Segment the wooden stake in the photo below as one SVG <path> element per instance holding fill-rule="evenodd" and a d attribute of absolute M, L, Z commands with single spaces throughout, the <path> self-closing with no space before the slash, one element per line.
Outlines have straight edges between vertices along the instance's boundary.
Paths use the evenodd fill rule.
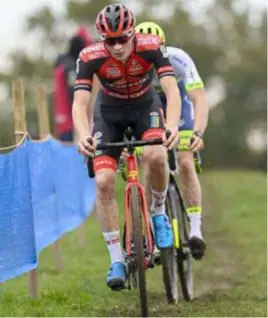
<path fill-rule="evenodd" d="M 44 85 L 38 85 L 37 90 L 37 110 L 39 126 L 39 135 L 41 139 L 45 138 L 46 137 L 50 134 L 49 119 L 48 107 L 47 103 L 46 94 L 46 90 Z"/>
<path fill-rule="evenodd" d="M 25 103 L 24 94 L 24 87 L 22 79 L 17 79 L 12 82 L 12 90 L 14 109 L 14 119 L 15 133 L 16 143 L 20 143 L 21 139 L 25 134 L 27 130 L 26 119 Z M 28 280 L 28 284 L 29 294 L 31 298 L 36 298 L 38 295 L 38 283 L 37 285 L 38 279 L 37 270 L 35 269 L 29 272 Z"/>
<path fill-rule="evenodd" d="M 26 132 L 27 131 L 26 118 L 25 103 L 24 96 L 24 90 L 23 81 L 21 80 L 14 80 L 12 83 L 13 104 L 14 106 L 14 119 L 15 133 L 16 143 L 20 142 L 22 137 Z"/>

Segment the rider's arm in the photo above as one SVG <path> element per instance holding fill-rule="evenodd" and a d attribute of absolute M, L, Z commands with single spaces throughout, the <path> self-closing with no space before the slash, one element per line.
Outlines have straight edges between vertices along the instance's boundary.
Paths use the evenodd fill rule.
<path fill-rule="evenodd" d="M 166 124 L 167 128 L 171 128 L 174 133 L 178 128 L 180 119 L 181 109 L 181 102 L 180 95 L 177 84 L 173 68 L 170 62 L 168 57 L 168 53 L 166 47 L 161 43 L 159 47 L 155 52 L 153 56 L 153 60 L 161 86 L 166 96 L 167 102 L 166 120 Z"/>
<path fill-rule="evenodd" d="M 193 102 L 195 107 L 195 116 L 194 127 L 194 131 L 200 131 L 204 133 L 206 129 L 208 120 L 208 117 L 209 111 L 204 88 L 199 88 L 188 91 L 189 96 Z"/>
<path fill-rule="evenodd" d="M 195 64 L 192 58 L 185 51 L 178 49 L 173 49 L 174 57 L 173 55 L 172 64 L 176 74 L 182 78 L 185 84 L 186 92 L 187 90 L 188 95 L 193 102 L 195 109 L 195 115 L 194 130 L 204 132 L 207 126 L 208 118 L 208 105 L 206 100 L 206 96 L 202 79 L 200 76 Z"/>
<path fill-rule="evenodd" d="M 98 93 L 101 86 L 100 82 L 97 76 L 94 73 L 92 89 L 91 93 L 90 104 L 88 108 L 88 115 L 90 126 L 90 130 L 92 130 L 93 126 L 93 111 L 97 96 Z"/>
<path fill-rule="evenodd" d="M 92 112 L 90 100 L 91 98 L 91 92 L 84 90 L 79 90 L 74 92 L 74 98 L 72 110 L 72 114 L 74 125 L 75 128 L 78 135 L 79 140 L 89 135 L 90 125 L 91 119 L 89 115 L 87 115 L 92 113 Z"/>
<path fill-rule="evenodd" d="M 94 104 L 91 102 L 92 92 L 93 78 L 95 70 L 93 64 L 83 59 L 83 50 L 77 61 L 77 78 L 75 82 L 74 89 L 74 98 L 73 102 L 72 113 L 74 125 L 78 135 L 78 139 L 80 140 L 90 134 L 90 125 L 92 117 Z"/>
<path fill-rule="evenodd" d="M 167 128 L 171 128 L 178 129 L 181 112 L 181 100 L 176 79 L 172 76 L 166 76 L 161 78 L 160 79 L 160 83 L 163 90 L 166 96 L 167 101 L 166 118 L 166 124 Z"/>

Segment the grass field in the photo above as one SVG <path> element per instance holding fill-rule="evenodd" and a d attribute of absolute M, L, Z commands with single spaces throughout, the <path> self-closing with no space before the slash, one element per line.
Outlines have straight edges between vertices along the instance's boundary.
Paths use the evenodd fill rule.
<path fill-rule="evenodd" d="M 186 303 L 182 300 L 178 305 L 167 305 L 164 294 L 160 267 L 151 270 L 147 275 L 149 292 L 150 314 L 152 316 L 230 317 L 239 316 L 249 317 L 256 316 L 267 317 L 267 284 L 266 195 L 266 175 L 258 173 L 241 171 L 205 172 L 202 177 L 205 198 L 204 207 L 204 235 L 208 245 L 206 256 L 203 261 L 195 264 L 195 293 L 196 297 L 192 302 Z M 28 297 L 26 275 L 4 283 L 0 287 L 0 316 L 139 316 L 138 291 L 125 291 L 118 293 L 111 292 L 105 285 L 106 274 L 109 264 L 109 257 L 99 229 L 99 222 L 92 216 L 86 224 L 88 243 L 86 248 L 79 247 L 76 231 L 68 234 L 61 240 L 61 251 L 64 268 L 61 274 L 55 273 L 51 247 L 41 253 L 39 272 L 39 278 L 41 294 L 38 300 L 30 301 Z M 120 192 L 123 185 L 119 182 L 118 189 L 118 198 L 122 197 Z"/>

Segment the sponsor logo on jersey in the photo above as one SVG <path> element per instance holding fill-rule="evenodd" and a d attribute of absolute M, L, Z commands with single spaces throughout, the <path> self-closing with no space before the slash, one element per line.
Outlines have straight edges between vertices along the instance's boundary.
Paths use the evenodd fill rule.
<path fill-rule="evenodd" d="M 160 122 L 159 115 L 157 112 L 151 112 L 150 115 L 150 128 L 155 128 L 159 127 Z"/>
<path fill-rule="evenodd" d="M 137 73 L 141 73 L 139 72 L 143 70 L 142 64 L 141 66 L 134 58 L 131 62 L 131 65 L 129 67 L 129 73 L 132 73 L 129 75 L 135 75 Z"/>
<path fill-rule="evenodd" d="M 160 50 L 164 58 L 168 58 L 169 55 L 167 49 L 164 45 L 160 45 Z"/>
<path fill-rule="evenodd" d="M 96 52 L 102 50 L 106 49 L 105 48 L 103 44 L 104 43 L 97 43 L 99 44 L 91 45 L 82 50 L 81 54 L 87 54 Z"/>
<path fill-rule="evenodd" d="M 145 132 L 142 137 L 143 140 L 145 140 L 157 138 L 161 138 L 163 134 L 163 129 L 161 128 L 151 128 Z"/>
<path fill-rule="evenodd" d="M 107 50 L 106 52 L 104 45 L 101 43 L 100 43 L 84 48 L 79 55 L 79 58 L 85 62 L 87 62 L 91 60 L 107 57 Z"/>
<path fill-rule="evenodd" d="M 103 51 L 99 51 L 92 53 L 87 53 L 89 54 L 85 53 L 85 54 L 81 52 L 79 58 L 81 60 L 84 62 L 87 62 L 93 60 L 107 57 L 107 54 Z M 77 65 L 77 72 L 78 74 L 79 66 L 79 65 Z"/>
<path fill-rule="evenodd" d="M 122 94 L 115 92 L 110 91 L 106 89 L 104 89 L 105 93 L 116 98 L 124 99 L 135 98 L 139 97 L 147 92 L 150 87 L 149 84 L 148 86 L 141 90 L 135 93 L 126 94 Z"/>
<path fill-rule="evenodd" d="M 105 52 L 101 51 L 93 53 L 90 55 L 90 59 L 92 60 L 105 57 L 107 56 Z"/>
<path fill-rule="evenodd" d="M 138 86 L 144 83 L 148 80 L 149 76 L 147 75 L 142 78 L 137 80 L 137 81 L 130 83 L 122 83 L 122 81 L 121 80 L 117 82 L 113 83 L 107 83 L 106 86 L 109 87 L 117 89 L 121 89 L 130 88 L 137 86 Z M 123 84 L 120 84 L 121 83 Z"/>
<path fill-rule="evenodd" d="M 188 78 L 192 80 L 193 82 L 195 79 L 195 73 L 189 68 L 187 68 L 185 72 L 186 72 L 187 76 L 186 74 L 187 78 Z"/>
<path fill-rule="evenodd" d="M 94 135 L 95 140 L 96 138 L 96 145 L 100 144 L 101 142 L 101 138 L 103 134 L 101 133 L 103 132 L 96 132 Z M 99 156 L 103 154 L 103 150 L 96 150 L 94 156 L 96 156 L 94 157 Z"/>
<path fill-rule="evenodd" d="M 118 67 L 110 66 L 112 67 L 108 67 L 106 70 L 107 76 L 109 78 L 117 78 L 121 76 L 122 76 L 121 71 Z"/>
<path fill-rule="evenodd" d="M 114 166 L 114 165 L 113 161 L 109 158 L 102 156 L 104 157 L 99 157 L 102 159 L 97 160 L 95 163 L 96 169 L 105 168 L 113 168 Z"/>
<path fill-rule="evenodd" d="M 187 68 L 188 66 L 189 65 L 180 58 L 178 56 L 172 55 L 172 58 L 178 62 L 184 67 Z"/>
<path fill-rule="evenodd" d="M 102 136 L 102 132 L 97 132 L 94 134 L 94 138 L 99 139 L 99 141 Z"/>
<path fill-rule="evenodd" d="M 81 62 L 80 56 L 76 61 L 76 72 L 78 75 L 80 68 L 80 60 Z"/>

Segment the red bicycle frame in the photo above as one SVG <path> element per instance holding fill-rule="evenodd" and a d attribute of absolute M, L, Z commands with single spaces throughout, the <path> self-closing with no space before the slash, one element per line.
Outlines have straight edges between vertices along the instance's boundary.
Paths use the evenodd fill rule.
<path fill-rule="evenodd" d="M 127 170 L 127 184 L 125 190 L 125 211 L 126 233 L 125 239 L 126 243 L 126 252 L 128 256 L 131 256 L 131 232 L 130 228 L 131 220 L 131 209 L 130 202 L 131 190 L 130 192 L 132 186 L 136 186 L 138 188 L 141 200 L 141 211 L 144 222 L 143 223 L 145 227 L 145 233 L 147 240 L 147 247 L 149 255 L 152 255 L 153 251 L 153 243 L 148 214 L 147 206 L 147 202 L 146 202 L 144 189 L 139 181 L 138 176 L 138 167 L 137 160 L 136 156 L 132 154 L 128 156 L 126 164 Z"/>

